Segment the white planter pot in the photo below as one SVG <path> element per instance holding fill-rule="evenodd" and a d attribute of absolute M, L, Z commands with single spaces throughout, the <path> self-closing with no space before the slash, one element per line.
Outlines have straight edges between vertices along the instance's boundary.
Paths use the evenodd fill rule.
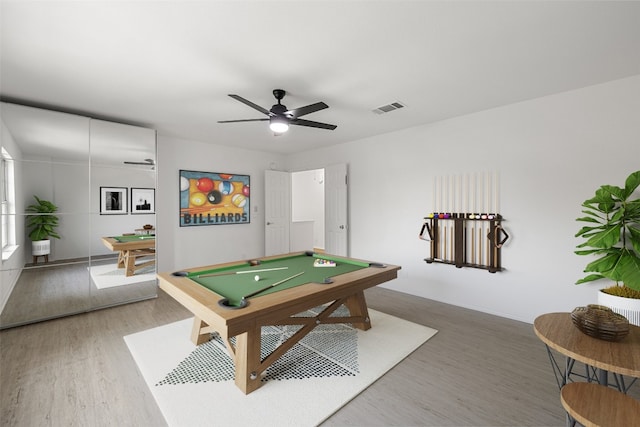
<path fill-rule="evenodd" d="M 35 256 L 47 255 L 50 254 L 50 240 L 42 240 L 40 241 L 32 241 L 32 255 Z"/>
<path fill-rule="evenodd" d="M 640 299 L 626 298 L 612 295 L 599 291 L 598 294 L 598 304 L 608 307 L 614 312 L 622 315 L 628 319 L 629 323 L 640 327 Z"/>

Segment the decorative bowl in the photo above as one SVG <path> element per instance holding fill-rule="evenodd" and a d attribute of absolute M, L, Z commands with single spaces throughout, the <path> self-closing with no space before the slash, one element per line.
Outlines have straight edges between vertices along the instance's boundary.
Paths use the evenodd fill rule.
<path fill-rule="evenodd" d="M 608 341 L 617 341 L 621 340 L 629 334 L 629 321 L 623 316 L 614 312 L 608 307 L 595 304 L 591 304 L 586 307 L 578 307 L 573 310 L 571 314 L 571 318 L 575 326 L 582 332 L 591 337 Z"/>

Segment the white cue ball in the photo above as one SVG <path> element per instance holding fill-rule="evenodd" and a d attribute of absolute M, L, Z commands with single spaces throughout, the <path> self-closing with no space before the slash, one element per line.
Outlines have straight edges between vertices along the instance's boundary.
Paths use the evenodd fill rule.
<path fill-rule="evenodd" d="M 255 281 L 259 281 L 260 280 L 260 276 L 259 275 L 255 275 L 254 279 Z"/>

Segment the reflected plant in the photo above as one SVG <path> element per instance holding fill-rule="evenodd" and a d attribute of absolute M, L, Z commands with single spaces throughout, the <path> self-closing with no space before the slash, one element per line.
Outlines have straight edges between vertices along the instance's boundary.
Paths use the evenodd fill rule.
<path fill-rule="evenodd" d="M 58 209 L 56 205 L 49 201 L 44 200 L 34 195 L 37 203 L 30 205 L 25 210 L 33 215 L 27 215 L 27 227 L 31 229 L 29 233 L 29 238 L 33 241 L 47 240 L 51 238 L 61 239 L 59 235 L 56 231 L 59 219 L 56 215 L 53 215 Z"/>

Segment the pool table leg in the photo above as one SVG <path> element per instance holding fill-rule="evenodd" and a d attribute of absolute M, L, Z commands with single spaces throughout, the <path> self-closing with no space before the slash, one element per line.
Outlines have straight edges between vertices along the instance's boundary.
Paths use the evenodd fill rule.
<path fill-rule="evenodd" d="M 125 251 L 122 251 L 122 250 L 118 252 L 118 258 L 117 267 L 120 268 L 124 268 L 125 266 L 125 262 L 126 256 Z"/>
<path fill-rule="evenodd" d="M 125 276 L 128 277 L 133 276 L 135 273 L 135 256 L 133 252 L 134 251 L 127 251 L 127 254 L 125 260 Z"/>
<path fill-rule="evenodd" d="M 246 395 L 257 389 L 261 386 L 261 362 L 260 358 L 261 342 L 261 327 L 255 326 L 248 331 L 242 334 L 236 336 L 235 359 L 235 383 Z"/>
<path fill-rule="evenodd" d="M 365 320 L 361 322 L 353 322 L 352 325 L 356 328 L 363 330 L 367 330 L 371 328 L 371 324 L 366 302 L 364 294 L 364 291 L 360 291 L 352 295 L 347 298 L 344 303 L 349 310 L 351 316 L 356 317 L 360 317 Z"/>
<path fill-rule="evenodd" d="M 210 340 L 211 337 L 211 333 L 207 331 L 208 325 L 203 321 L 197 317 L 194 317 L 194 320 L 192 328 L 191 336 L 191 340 L 195 345 L 199 345 L 206 342 Z"/>

